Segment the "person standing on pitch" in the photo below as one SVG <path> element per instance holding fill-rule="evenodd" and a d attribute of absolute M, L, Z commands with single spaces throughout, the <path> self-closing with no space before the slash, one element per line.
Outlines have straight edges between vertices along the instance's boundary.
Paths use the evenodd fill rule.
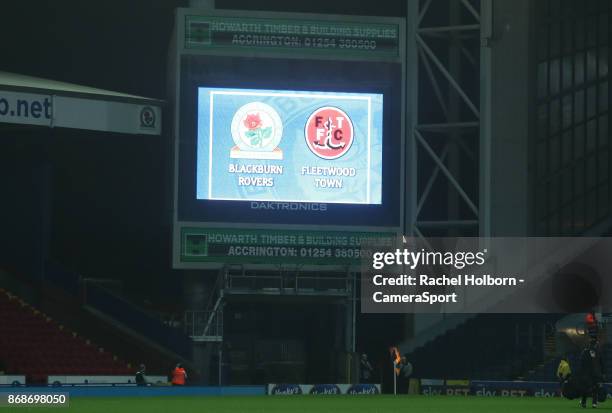
<path fill-rule="evenodd" d="M 565 397 L 569 395 L 571 390 L 568 386 L 568 383 L 571 376 L 571 369 L 568 356 L 562 356 L 556 372 L 557 378 L 559 382 L 561 390 L 561 394 Z"/>
<path fill-rule="evenodd" d="M 557 371 L 557 378 L 559 379 L 560 383 L 562 383 L 569 379 L 569 378 L 571 374 L 571 369 L 568 358 L 567 356 L 563 356 L 560 361 Z"/>
<path fill-rule="evenodd" d="M 172 373 L 172 385 L 184 386 L 187 378 L 187 374 L 185 370 L 182 366 L 181 363 L 178 363 Z"/>
<path fill-rule="evenodd" d="M 361 355 L 360 366 L 360 382 L 363 383 L 370 383 L 373 372 L 373 368 L 368 359 L 367 353 L 366 355 L 365 353 Z"/>
<path fill-rule="evenodd" d="M 136 372 L 135 377 L 135 381 L 138 387 L 139 386 L 147 386 L 147 381 L 145 372 L 146 368 L 144 364 L 140 364 L 139 370 Z"/>
<path fill-rule="evenodd" d="M 597 338 L 593 337 L 587 347 L 582 351 L 580 359 L 580 369 L 579 373 L 582 391 L 582 399 L 580 405 L 582 408 L 586 408 L 587 398 L 592 396 L 592 407 L 595 408 L 597 407 L 599 387 L 603 381 L 604 375 L 604 365 Z"/>

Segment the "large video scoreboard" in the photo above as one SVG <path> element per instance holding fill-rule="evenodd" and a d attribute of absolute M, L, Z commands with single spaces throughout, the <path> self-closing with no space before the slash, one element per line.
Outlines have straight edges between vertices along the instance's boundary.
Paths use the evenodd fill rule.
<path fill-rule="evenodd" d="M 174 48 L 171 54 L 171 80 L 174 86 L 174 268 L 202 268 L 230 263 L 261 264 L 291 263 L 321 265 L 359 264 L 359 245 L 366 239 L 392 237 L 403 227 L 403 118 L 404 108 L 403 21 L 398 19 L 266 13 L 214 12 L 181 9 L 177 12 Z"/>

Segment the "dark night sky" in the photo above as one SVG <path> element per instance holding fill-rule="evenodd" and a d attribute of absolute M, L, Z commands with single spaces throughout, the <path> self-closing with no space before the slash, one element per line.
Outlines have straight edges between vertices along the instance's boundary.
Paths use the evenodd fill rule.
<path fill-rule="evenodd" d="M 164 71 L 169 36 L 173 23 L 173 8 L 186 5 L 186 1 L 175 0 L 131 1 L 14 1 L 9 5 L 3 4 L 0 16 L 0 35 L 3 40 L 3 48 L 0 69 L 44 77 L 148 96 L 163 97 Z"/>
<path fill-rule="evenodd" d="M 89 276 L 168 280 L 170 271 L 170 236 L 168 136 L 157 137 L 131 136 L 63 129 L 53 130 L 0 126 L 0 159 L 12 159 L 25 165 L 43 162 L 52 165 L 52 195 L 50 203 L 50 257 L 68 268 Z M 188 6 L 188 0 L 15 1 L 0 5 L 0 70 L 64 81 L 150 97 L 165 99 L 167 48 L 173 24 L 173 9 Z M 252 1 L 244 0 L 217 0 L 217 9 L 248 9 L 337 14 L 405 16 L 406 2 L 395 0 L 381 0 L 368 2 L 315 0 L 304 2 L 281 0 Z"/>

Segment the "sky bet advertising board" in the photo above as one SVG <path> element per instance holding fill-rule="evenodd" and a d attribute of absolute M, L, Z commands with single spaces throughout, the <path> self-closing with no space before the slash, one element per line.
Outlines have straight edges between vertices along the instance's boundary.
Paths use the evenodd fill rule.
<path fill-rule="evenodd" d="M 382 172 L 383 94 L 332 92 L 198 87 L 197 100 L 197 161 L 196 195 L 198 200 L 360 204 L 381 204 Z"/>

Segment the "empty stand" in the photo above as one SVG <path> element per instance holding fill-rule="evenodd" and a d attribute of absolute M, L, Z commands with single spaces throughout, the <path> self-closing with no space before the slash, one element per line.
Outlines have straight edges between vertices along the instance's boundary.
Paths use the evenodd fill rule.
<path fill-rule="evenodd" d="M 46 377 L 51 374 L 66 375 L 121 375 L 132 374 L 135 370 L 119 359 L 74 332 L 69 331 L 46 315 L 42 313 L 18 297 L 0 288 L 0 354 L 6 367 L 6 373 L 25 374 L 29 383 L 39 383 L 46 382 Z"/>
<path fill-rule="evenodd" d="M 498 314 L 482 314 L 468 321 L 464 324 L 443 334 L 423 347 L 417 349 L 408 356 L 409 361 L 413 364 L 415 377 L 423 378 L 511 380 L 521 376 L 537 363 L 543 360 L 546 326 L 551 326 L 558 317 L 554 315 L 540 314 L 510 315 Z"/>

